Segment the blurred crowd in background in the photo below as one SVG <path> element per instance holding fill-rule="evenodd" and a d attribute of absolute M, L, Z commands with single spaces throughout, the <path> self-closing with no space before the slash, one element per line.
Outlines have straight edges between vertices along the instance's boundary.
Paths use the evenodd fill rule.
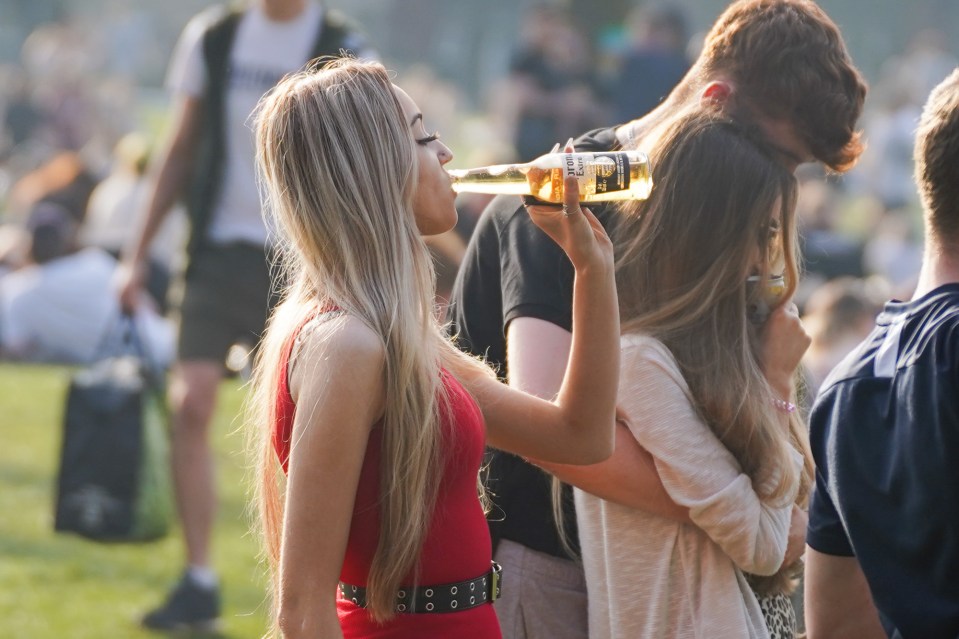
<path fill-rule="evenodd" d="M 6 40 L 0 31 L 0 210 L 0 350 L 7 359 L 84 362 L 93 356 L 97 338 L 118 311 L 110 283 L 113 261 L 134 229 L 150 154 L 163 136 L 167 103 L 161 85 L 173 38 L 182 25 L 160 8 L 136 9 L 133 2 L 114 1 L 107 12 L 93 16 L 64 1 L 56 11 L 40 3 L 12 2 L 8 7 Z M 612 30 L 585 29 L 577 17 L 576 3 L 524 2 L 509 45 L 477 63 L 477 80 L 447 77 L 442 60 L 394 57 L 388 42 L 373 41 L 383 58 L 457 154 L 455 168 L 531 158 L 588 129 L 633 119 L 654 106 L 672 87 L 698 53 L 698 26 L 710 23 L 713 14 L 694 21 L 684 3 L 633 2 Z M 800 218 L 806 270 L 798 301 L 814 339 L 807 361 L 812 387 L 864 333 L 886 298 L 910 298 L 922 251 L 920 210 L 912 179 L 913 133 L 927 93 L 957 65 L 954 34 L 927 28 L 916 32 L 899 53 L 880 61 L 853 59 L 866 69 L 876 68 L 861 125 L 869 147 L 858 166 L 845 176 L 823 176 L 819 169 L 801 170 Z M 149 287 L 154 306 L 148 323 L 161 357 L 171 345 L 167 303 L 186 233 L 185 216 L 173 215 L 154 247 Z M 462 219 L 455 233 L 432 241 L 439 263 L 439 298 L 451 287 L 459 258 L 486 197 L 463 195 L 458 202 Z M 391 4 L 397 27 L 416 24 L 430 2 L 409 2 L 400 16 Z M 10 23 L 26 29 L 22 38 L 10 37 Z M 38 338 L 42 331 L 65 333 L 56 339 Z"/>

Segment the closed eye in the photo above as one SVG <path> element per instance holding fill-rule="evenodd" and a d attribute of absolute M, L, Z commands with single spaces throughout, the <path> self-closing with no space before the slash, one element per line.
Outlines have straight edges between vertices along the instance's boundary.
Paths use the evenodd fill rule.
<path fill-rule="evenodd" d="M 415 140 L 417 144 L 425 146 L 441 138 L 439 132 L 435 132 L 430 135 L 426 137 L 417 139 Z"/>
<path fill-rule="evenodd" d="M 773 243 L 779 240 L 782 232 L 782 228 L 778 222 L 773 222 L 762 227 L 759 234 L 760 240 L 762 242 Z"/>

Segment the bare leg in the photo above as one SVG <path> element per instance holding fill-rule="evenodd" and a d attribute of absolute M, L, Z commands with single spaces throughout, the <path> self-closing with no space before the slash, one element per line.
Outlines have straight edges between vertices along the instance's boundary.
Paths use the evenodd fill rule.
<path fill-rule="evenodd" d="M 215 576 L 210 569 L 211 536 L 216 507 L 214 464 L 210 439 L 210 424 L 215 408 L 219 383 L 222 377 L 222 364 L 213 361 L 191 360 L 177 363 L 173 371 L 170 388 L 170 398 L 172 413 L 172 465 L 174 490 L 183 531 L 187 564 L 193 568 L 185 572 L 162 605 L 146 614 L 140 623 L 148 628 L 166 631 L 192 630 L 206 632 L 216 630 L 221 608 L 220 598 Z M 207 576 L 199 580 L 199 574 Z"/>
<path fill-rule="evenodd" d="M 209 566 L 212 528 L 217 506 L 212 448 L 210 442 L 210 425 L 216 405 L 218 387 L 223 375 L 222 364 L 210 361 L 192 360 L 177 363 L 173 375 L 170 391 L 173 420 L 172 463 L 176 501 L 182 525 L 188 565 Z"/>

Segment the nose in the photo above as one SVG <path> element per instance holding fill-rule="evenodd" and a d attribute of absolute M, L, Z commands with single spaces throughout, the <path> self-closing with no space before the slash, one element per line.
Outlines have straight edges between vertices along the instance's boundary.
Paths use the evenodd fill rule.
<path fill-rule="evenodd" d="M 441 142 L 440 141 L 437 156 L 441 164 L 444 165 L 453 160 L 453 154 L 447 145 Z"/>

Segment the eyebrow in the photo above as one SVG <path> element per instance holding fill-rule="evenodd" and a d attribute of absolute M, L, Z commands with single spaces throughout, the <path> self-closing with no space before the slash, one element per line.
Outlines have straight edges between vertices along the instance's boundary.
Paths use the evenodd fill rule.
<path fill-rule="evenodd" d="M 410 122 L 410 126 L 413 127 L 418 121 L 422 121 L 423 117 L 423 113 L 418 113 L 413 116 L 413 117 Z"/>

